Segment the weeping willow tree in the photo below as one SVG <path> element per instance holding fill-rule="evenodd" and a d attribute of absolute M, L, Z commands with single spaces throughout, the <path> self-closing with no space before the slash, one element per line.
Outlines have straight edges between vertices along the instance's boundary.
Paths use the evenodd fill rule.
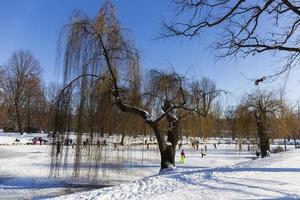
<path fill-rule="evenodd" d="M 79 11 L 75 11 L 72 15 L 70 24 L 66 25 L 61 32 L 59 43 L 59 57 L 63 67 L 64 86 L 57 98 L 55 123 L 56 129 L 52 150 L 52 161 L 51 174 L 55 176 L 59 174 L 61 168 L 67 168 L 70 161 L 68 158 L 70 153 L 68 148 L 61 148 L 65 143 L 71 139 L 70 132 L 75 132 L 75 152 L 73 163 L 73 174 L 76 178 L 80 173 L 80 167 L 83 163 L 91 168 L 97 169 L 101 157 L 97 148 L 89 148 L 100 141 L 99 137 L 103 136 L 105 132 L 109 132 L 112 127 L 111 123 L 115 116 L 119 114 L 121 110 L 116 108 L 115 104 L 121 106 L 123 101 L 136 105 L 140 104 L 139 96 L 140 80 L 139 57 L 131 42 L 123 37 L 114 9 L 110 3 L 106 3 L 99 12 L 98 16 L 94 19 L 89 18 Z M 82 144 L 89 146 L 88 151 L 83 151 Z"/>
<path fill-rule="evenodd" d="M 60 169 L 68 169 L 70 150 L 63 146 L 64 141 L 69 140 L 71 132 L 75 132 L 76 138 L 75 153 L 73 163 L 73 176 L 79 176 L 81 165 L 97 172 L 101 159 L 101 155 L 98 148 L 93 148 L 93 145 L 97 144 L 101 135 L 110 131 L 111 124 L 108 120 L 113 120 L 113 126 L 117 126 L 122 121 L 119 116 L 127 117 L 121 113 L 126 113 L 139 118 L 151 129 L 156 138 L 161 158 L 161 170 L 175 165 L 175 151 L 179 136 L 179 122 L 186 112 L 192 112 L 199 113 L 208 111 L 209 104 L 205 104 L 204 109 L 198 107 L 203 104 L 203 98 L 196 98 L 197 95 L 220 93 L 214 89 L 208 91 L 196 92 L 185 87 L 185 78 L 172 71 L 167 72 L 152 70 L 148 73 L 143 85 L 141 81 L 139 55 L 131 41 L 127 39 L 117 19 L 113 6 L 108 2 L 101 8 L 97 18 L 89 18 L 79 11 L 74 12 L 71 18 L 71 23 L 64 27 L 60 37 L 59 46 L 60 55 L 64 68 L 64 86 L 57 99 L 56 128 L 52 150 L 52 164 L 51 171 L 52 175 L 59 175 Z M 136 125 L 135 121 L 127 121 L 131 126 Z M 90 144 L 83 151 L 83 144 Z"/>

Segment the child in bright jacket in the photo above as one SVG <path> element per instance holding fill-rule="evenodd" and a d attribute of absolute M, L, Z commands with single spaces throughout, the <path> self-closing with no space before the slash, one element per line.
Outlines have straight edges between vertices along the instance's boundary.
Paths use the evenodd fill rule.
<path fill-rule="evenodd" d="M 181 164 L 185 163 L 185 154 L 184 150 L 182 150 L 180 156 L 180 163 L 183 163 Z"/>

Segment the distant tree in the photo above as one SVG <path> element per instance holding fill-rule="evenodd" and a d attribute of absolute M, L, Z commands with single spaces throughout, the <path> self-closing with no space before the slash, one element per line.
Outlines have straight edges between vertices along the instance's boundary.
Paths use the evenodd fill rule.
<path fill-rule="evenodd" d="M 291 108 L 291 107 L 287 110 L 286 114 L 286 118 L 287 126 L 289 131 L 289 135 L 294 141 L 295 148 L 297 145 L 297 139 L 299 139 L 300 137 L 300 123 L 298 109 L 296 110 Z"/>
<path fill-rule="evenodd" d="M 187 112 L 184 113 L 184 119 L 181 120 L 180 124 L 180 128 L 183 135 L 197 137 L 205 137 L 209 136 L 213 133 L 214 127 L 212 126 L 213 120 L 212 114 L 213 112 L 212 107 L 213 109 L 213 102 L 219 95 L 222 90 L 217 89 L 215 82 L 207 78 L 203 77 L 202 79 L 193 81 L 188 85 L 187 91 L 189 95 L 187 106 L 185 107 Z"/>
<path fill-rule="evenodd" d="M 269 141 L 270 137 L 269 132 L 268 134 L 267 120 L 268 115 L 275 113 L 278 109 L 280 105 L 280 103 L 278 99 L 276 99 L 276 95 L 272 92 L 262 91 L 256 91 L 256 92 L 247 96 L 247 101 L 246 105 L 251 109 L 254 114 L 256 121 L 257 131 L 259 139 L 259 145 L 261 153 L 261 157 L 265 157 L 268 155 L 268 151 L 270 151 L 270 145 Z"/>
<path fill-rule="evenodd" d="M 287 136 L 288 138 L 289 132 L 287 125 L 288 125 L 287 120 L 288 112 L 288 108 L 285 102 L 284 97 L 284 93 L 285 91 L 283 87 L 280 91 L 279 108 L 279 127 L 280 135 L 284 137 L 284 141 L 285 151 L 287 150 L 286 141 Z"/>
<path fill-rule="evenodd" d="M 253 112 L 252 114 L 248 107 L 248 106 L 242 103 L 237 107 L 236 112 L 236 130 L 240 137 L 245 137 L 249 139 L 252 135 L 253 137 L 252 131 L 254 127 L 255 129 L 255 121 L 253 117 Z"/>
<path fill-rule="evenodd" d="M 216 102 L 213 107 L 213 111 L 212 113 L 215 124 L 215 135 L 220 135 L 218 136 L 222 135 L 223 127 L 224 129 L 223 116 L 223 109 L 220 103 L 221 102 Z"/>
<path fill-rule="evenodd" d="M 191 90 L 192 96 L 190 104 L 200 111 L 201 115 L 205 117 L 205 116 L 209 114 L 210 110 L 212 107 L 213 100 L 215 100 L 215 98 L 219 96 L 221 90 L 217 90 L 215 82 L 205 77 L 200 80 L 201 81 L 197 80 L 192 82 L 191 85 Z"/>
<path fill-rule="evenodd" d="M 236 138 L 236 127 L 237 117 L 236 108 L 233 106 L 228 106 L 225 112 L 225 115 L 228 127 L 231 133 L 231 136 L 234 141 Z"/>
<path fill-rule="evenodd" d="M 43 87 L 43 100 L 42 105 L 43 103 L 43 108 L 42 110 L 44 114 L 43 123 L 43 127 L 45 131 L 49 132 L 53 132 L 55 129 L 55 121 L 56 101 L 58 99 L 56 99 L 60 92 L 61 88 L 62 87 L 58 84 L 54 83 L 49 83 L 49 84 Z"/>
<path fill-rule="evenodd" d="M 25 115 L 24 117 L 26 121 L 25 123 L 26 131 L 27 132 L 38 132 L 41 127 L 43 123 L 42 120 L 44 117 L 43 109 L 45 108 L 44 96 L 44 92 L 39 77 L 34 76 L 28 79 L 27 82 L 24 93 L 24 111 Z"/>
<path fill-rule="evenodd" d="M 4 67 L 4 76 L 3 74 L 4 79 L 1 84 L 2 92 L 3 90 L 6 105 L 12 113 L 14 118 L 17 123 L 18 131 L 22 134 L 24 130 L 23 126 L 23 122 L 25 115 L 24 109 L 26 104 L 26 96 L 35 91 L 28 91 L 31 85 L 33 80 L 39 80 L 39 76 L 41 69 L 39 62 L 35 59 L 31 52 L 22 50 L 13 53 L 11 57 L 9 58 L 8 62 Z"/>

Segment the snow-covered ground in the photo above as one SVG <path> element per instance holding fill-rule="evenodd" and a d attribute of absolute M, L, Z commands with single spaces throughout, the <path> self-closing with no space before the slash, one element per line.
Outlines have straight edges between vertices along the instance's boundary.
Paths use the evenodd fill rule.
<path fill-rule="evenodd" d="M 0 145 L 21 145 L 28 144 L 34 142 L 31 140 L 35 137 L 42 137 L 43 139 L 50 140 L 47 138 L 47 134 L 39 133 L 33 134 L 29 134 L 23 133 L 25 134 L 21 135 L 18 133 L 7 133 L 0 131 Z"/>
<path fill-rule="evenodd" d="M 135 199 L 139 200 L 146 199 L 214 199 L 300 199 L 300 150 L 292 150 L 288 152 L 275 154 L 268 158 L 247 161 L 237 164 L 224 167 L 217 167 L 201 169 L 183 169 L 179 168 L 165 173 L 148 177 L 129 183 L 87 192 L 54 198 L 57 200 L 84 199 L 123 199 Z M 224 159 L 216 157 L 215 159 L 223 160 Z"/>
<path fill-rule="evenodd" d="M 273 154 L 270 158 L 253 160 L 255 151 L 247 152 L 247 145 L 243 145 L 241 152 L 237 144 L 219 144 L 215 150 L 212 143 L 217 143 L 221 139 L 210 139 L 207 143 L 208 150 L 206 157 L 200 158 L 200 148 L 205 148 L 201 144 L 198 151 L 189 144 L 183 145 L 186 155 L 186 164 L 177 164 L 177 169 L 169 173 L 158 175 L 160 158 L 156 145 L 151 145 L 148 151 L 145 145 L 139 145 L 120 147 L 115 152 L 111 143 L 101 151 L 106 155 L 105 162 L 99 168 L 100 179 L 96 182 L 91 182 L 82 178 L 72 180 L 67 174 L 59 179 L 49 179 L 50 154 L 50 145 L 14 145 L 16 137 L 22 141 L 16 144 L 25 144 L 34 137 L 46 138 L 46 134 L 28 134 L 24 136 L 14 133 L 0 133 L 0 144 L 5 144 L 0 146 L 0 199 L 6 200 L 13 199 L 40 199 L 57 196 L 63 199 L 153 199 L 167 199 L 170 194 L 172 199 L 245 199 L 294 197 L 299 198 L 300 187 L 298 183 L 300 179 L 300 160 L 296 158 L 300 151 L 292 151 L 282 154 Z M 89 191 L 91 192 L 67 196 L 62 195 L 80 191 Z M 119 138 L 108 138 L 109 142 L 119 141 Z M 180 151 L 177 150 L 176 160 L 178 160 Z M 102 187 L 112 185 L 116 186 L 98 189 Z M 140 143 L 139 139 L 135 139 L 134 143 Z M 288 148 L 293 149 L 292 144 Z"/>

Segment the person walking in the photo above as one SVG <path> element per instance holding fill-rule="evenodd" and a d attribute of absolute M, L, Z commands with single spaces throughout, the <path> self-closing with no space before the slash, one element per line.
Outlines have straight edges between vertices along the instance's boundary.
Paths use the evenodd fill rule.
<path fill-rule="evenodd" d="M 203 149 L 202 147 L 201 149 L 201 157 L 202 159 L 205 155 L 206 157 L 206 154 Z"/>

